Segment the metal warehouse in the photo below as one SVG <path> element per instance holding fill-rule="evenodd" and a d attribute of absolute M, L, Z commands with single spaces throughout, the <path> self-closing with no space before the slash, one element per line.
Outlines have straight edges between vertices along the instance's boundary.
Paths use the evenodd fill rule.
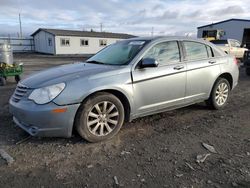
<path fill-rule="evenodd" d="M 222 39 L 235 39 L 239 41 L 244 45 L 250 46 L 250 20 L 240 19 L 228 19 L 230 20 L 225 20 L 220 22 L 214 23 L 207 25 L 201 26 L 197 28 L 198 30 L 197 37 L 199 38 L 203 38 Z"/>
<path fill-rule="evenodd" d="M 135 37 L 135 36 L 127 34 L 115 33 L 102 32 L 86 31 L 64 30 L 54 29 L 48 29 L 40 28 L 31 35 L 34 39 L 35 51 L 41 53 L 52 54 L 56 55 L 65 54 L 94 54 L 106 46 L 116 42 L 120 40 Z"/>

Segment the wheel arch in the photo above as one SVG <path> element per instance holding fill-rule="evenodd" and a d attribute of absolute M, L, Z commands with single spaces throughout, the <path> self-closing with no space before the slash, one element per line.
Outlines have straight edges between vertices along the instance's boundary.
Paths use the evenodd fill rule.
<path fill-rule="evenodd" d="M 229 82 L 230 86 L 230 90 L 232 90 L 233 84 L 233 78 L 231 74 L 227 72 L 228 73 L 224 73 L 219 76 L 216 80 L 218 80 L 218 78 L 223 78 L 227 80 Z"/>
<path fill-rule="evenodd" d="M 215 80 L 211 88 L 210 89 L 209 96 L 207 97 L 210 97 L 213 89 L 216 83 L 219 78 L 223 78 L 227 80 L 229 82 L 230 86 L 230 90 L 232 90 L 233 82 L 233 78 L 231 74 L 227 72 L 225 73 L 223 73 L 218 76 Z"/>
<path fill-rule="evenodd" d="M 91 93 L 84 98 L 81 103 L 82 104 L 92 96 L 98 93 L 105 92 L 105 93 L 109 93 L 117 97 L 121 102 L 124 108 L 125 117 L 125 121 L 129 121 L 130 120 L 131 104 L 127 96 L 122 92 L 116 89 L 101 89 L 103 90 L 98 90 Z M 80 110 L 80 107 L 79 108 Z"/>

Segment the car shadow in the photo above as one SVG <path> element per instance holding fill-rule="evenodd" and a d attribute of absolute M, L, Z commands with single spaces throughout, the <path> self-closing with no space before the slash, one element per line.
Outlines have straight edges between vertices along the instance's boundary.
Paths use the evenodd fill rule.
<path fill-rule="evenodd" d="M 164 112 L 135 119 L 131 122 L 126 122 L 117 136 L 116 136 L 110 140 L 104 141 L 100 143 L 110 143 L 115 142 L 121 137 L 126 139 L 124 135 L 130 134 L 131 132 L 146 135 L 150 132 L 150 126 L 146 126 L 153 124 L 158 121 L 162 119 L 178 118 L 182 115 L 186 115 L 201 111 L 205 111 L 209 110 L 205 103 L 200 103 L 178 109 Z M 78 144 L 85 145 L 89 145 L 93 143 L 91 143 L 85 140 L 79 135 L 75 129 L 73 130 L 72 137 L 68 138 L 60 138 L 56 137 L 48 138 L 45 137 L 41 138 L 37 137 L 33 137 L 28 134 L 20 128 L 15 126 L 10 116 L 8 118 L 13 128 L 6 130 L 5 134 L 9 134 L 13 136 L 13 142 L 6 144 L 9 145 L 18 145 L 22 144 L 29 143 L 36 145 L 49 144 L 71 145 Z M 15 137 L 13 134 L 13 131 L 18 131 Z"/>

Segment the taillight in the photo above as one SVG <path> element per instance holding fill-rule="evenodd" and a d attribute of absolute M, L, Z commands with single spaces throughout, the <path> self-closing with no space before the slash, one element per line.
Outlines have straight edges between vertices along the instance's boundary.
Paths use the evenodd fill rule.
<path fill-rule="evenodd" d="M 238 61 L 234 56 L 234 62 L 237 66 L 238 65 Z"/>

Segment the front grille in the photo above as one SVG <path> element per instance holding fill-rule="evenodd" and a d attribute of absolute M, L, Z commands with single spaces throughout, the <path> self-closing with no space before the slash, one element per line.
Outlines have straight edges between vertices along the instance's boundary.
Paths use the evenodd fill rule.
<path fill-rule="evenodd" d="M 27 92 L 29 88 L 21 84 L 18 84 L 12 97 L 12 99 L 14 102 L 18 102 L 24 97 Z"/>

